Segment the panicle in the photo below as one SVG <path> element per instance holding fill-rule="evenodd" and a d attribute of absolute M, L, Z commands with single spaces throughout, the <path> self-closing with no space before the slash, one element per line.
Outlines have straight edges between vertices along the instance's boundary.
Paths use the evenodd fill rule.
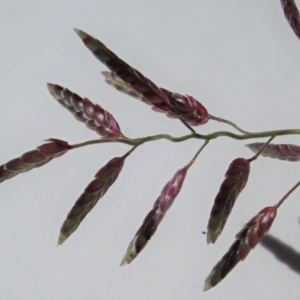
<path fill-rule="evenodd" d="M 262 210 L 248 222 L 242 230 L 236 234 L 236 240 L 229 249 L 228 251 L 214 267 L 211 272 L 208 276 L 205 281 L 204 287 L 204 291 L 205 291 L 215 286 L 225 278 L 232 269 L 236 266 L 238 262 L 244 260 L 247 256 L 251 249 L 255 247 L 264 235 L 266 235 L 270 228 L 276 216 L 277 209 L 274 205 L 270 207 L 266 207 Z"/>
<path fill-rule="evenodd" d="M 81 122 L 85 123 L 88 128 L 93 130 L 97 133 L 104 138 L 111 139 L 120 137 L 121 134 L 120 129 L 118 124 L 112 115 L 108 111 L 104 110 L 101 106 L 97 104 L 93 104 L 89 99 L 83 98 L 67 89 L 55 84 L 48 83 L 47 86 L 49 91 L 54 98 L 65 108 L 72 113 L 77 120 Z"/>
<path fill-rule="evenodd" d="M 159 224 L 164 217 L 168 209 L 170 208 L 181 189 L 185 178 L 187 173 L 188 167 L 184 167 L 176 172 L 172 179 L 166 184 L 162 191 L 160 195 L 155 202 L 151 211 L 147 215 L 132 241 L 131 241 L 123 258 L 121 265 L 129 264 L 134 260 L 143 249 L 154 234 Z"/>
<path fill-rule="evenodd" d="M 31 169 L 39 167 L 49 162 L 54 158 L 58 157 L 66 153 L 71 147 L 67 142 L 62 140 L 52 138 L 45 141 L 49 142 L 40 146 L 39 146 L 34 150 L 27 152 L 18 158 L 13 159 L 6 163 L 0 166 L 0 182 L 12 178 L 20 173 L 24 173 L 31 170 Z"/>
<path fill-rule="evenodd" d="M 106 193 L 118 177 L 123 167 L 126 156 L 114 158 L 110 161 L 96 173 L 95 178 L 91 181 L 77 200 L 72 208 L 68 214 L 66 219 L 61 227 L 58 241 L 58 245 L 62 244 L 78 227 L 83 220 L 86 216 L 93 208 L 97 203 Z"/>
<path fill-rule="evenodd" d="M 281 0 L 281 4 L 284 11 L 285 16 L 291 27 L 298 38 L 300 39 L 300 17 L 299 12 L 297 8 L 296 4 L 294 0 Z"/>
<path fill-rule="evenodd" d="M 224 180 L 216 197 L 213 205 L 208 223 L 207 230 L 207 243 L 215 243 L 215 242 L 221 234 L 233 207 L 239 195 L 246 185 L 250 171 L 250 164 L 248 160 L 243 158 L 236 158 L 230 165 L 225 175 L 225 180 Z"/>
<path fill-rule="evenodd" d="M 267 157 L 274 158 L 282 160 L 291 161 L 299 161 L 300 159 L 300 147 L 296 145 L 290 144 L 268 144 L 262 152 L 261 155 Z M 264 143 L 253 143 L 245 145 L 250 149 L 255 153 L 256 153 L 263 147 Z"/>
<path fill-rule="evenodd" d="M 95 57 L 109 68 L 112 72 L 103 72 L 107 83 L 119 90 L 136 98 L 140 99 L 144 102 L 152 106 L 154 110 L 166 113 L 168 116 L 173 117 L 177 114 L 189 125 L 194 126 L 205 124 L 208 120 L 208 114 L 206 109 L 195 99 L 189 96 L 179 96 L 183 99 L 176 99 L 177 95 L 159 87 L 154 83 L 129 65 L 110 50 L 101 42 L 81 30 L 75 29 L 75 31 L 89 50 L 93 53 Z M 173 107 L 175 101 L 176 107 Z"/>

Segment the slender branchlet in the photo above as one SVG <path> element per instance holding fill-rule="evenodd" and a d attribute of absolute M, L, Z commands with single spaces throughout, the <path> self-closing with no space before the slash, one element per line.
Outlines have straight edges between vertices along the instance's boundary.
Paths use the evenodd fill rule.
<path fill-rule="evenodd" d="M 264 152 L 264 151 L 266 148 L 275 137 L 276 136 L 271 136 L 266 143 L 262 145 L 262 146 L 259 150 L 252 158 L 248 159 L 248 162 L 251 162 L 257 159 L 262 152 Z"/>
<path fill-rule="evenodd" d="M 298 181 L 286 194 L 282 197 L 274 207 L 279 208 L 283 203 L 290 195 L 292 193 L 300 186 L 300 181 Z"/>
<path fill-rule="evenodd" d="M 227 124 L 231 126 L 243 134 L 247 134 L 250 132 L 248 131 L 247 131 L 239 127 L 239 126 L 232 122 L 226 119 L 220 117 L 216 117 L 212 115 L 208 114 L 210 115 L 208 115 L 209 119 L 222 123 Z"/>

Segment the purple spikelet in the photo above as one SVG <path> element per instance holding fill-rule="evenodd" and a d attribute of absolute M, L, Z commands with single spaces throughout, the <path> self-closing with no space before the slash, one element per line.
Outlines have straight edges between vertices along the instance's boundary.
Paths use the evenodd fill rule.
<path fill-rule="evenodd" d="M 162 191 L 160 195 L 155 202 L 152 209 L 148 214 L 144 220 L 142 225 L 137 232 L 135 236 L 129 245 L 127 250 L 121 263 L 123 265 L 131 263 L 138 255 L 143 249 L 154 234 L 158 226 L 164 217 L 166 213 L 173 203 L 180 191 L 187 173 L 188 167 L 184 167 L 176 172 L 172 179 L 166 184 Z"/>
<path fill-rule="evenodd" d="M 225 175 L 225 180 L 224 180 L 216 197 L 211 212 L 210 217 L 207 228 L 207 243 L 214 243 L 220 235 L 225 225 L 233 207 L 237 198 L 246 185 L 248 178 L 250 170 L 250 164 L 248 160 L 243 158 L 238 158 L 233 161 L 230 165 Z"/>
<path fill-rule="evenodd" d="M 58 241 L 58 245 L 62 244 L 78 227 L 83 220 L 90 211 L 94 208 L 97 203 L 106 193 L 118 177 L 123 167 L 126 156 L 114 158 L 110 161 L 96 173 L 95 178 L 90 182 L 76 202 L 68 214 L 66 219 L 61 227 Z"/>
<path fill-rule="evenodd" d="M 39 167 L 49 162 L 54 158 L 58 157 L 66 153 L 71 147 L 67 142 L 57 139 L 52 139 L 45 140 L 49 143 L 47 143 L 37 147 L 37 149 L 25 153 L 18 158 L 13 159 L 6 163 L 0 166 L 0 182 L 11 178 L 21 173 L 29 172 L 31 169 Z"/>
<path fill-rule="evenodd" d="M 300 17 L 299 12 L 297 8 L 296 4 L 294 0 L 281 0 L 281 4 L 284 11 L 285 16 L 291 27 L 298 38 L 300 39 Z"/>
<path fill-rule="evenodd" d="M 93 104 L 89 99 L 83 98 L 67 89 L 55 84 L 47 83 L 48 89 L 52 96 L 64 107 L 73 114 L 76 119 L 81 122 L 85 123 L 88 128 L 93 130 L 98 133 L 102 137 L 108 139 L 112 139 L 120 137 L 121 134 L 120 129 L 118 124 L 112 115 L 108 111 L 104 110 L 101 106 L 97 104 Z"/>
<path fill-rule="evenodd" d="M 274 158 L 282 160 L 291 161 L 299 161 L 300 159 L 300 147 L 296 145 L 290 144 L 268 144 L 262 152 L 261 155 L 267 157 Z M 255 153 L 257 153 L 264 145 L 264 143 L 252 143 L 247 145 L 245 145 Z"/>

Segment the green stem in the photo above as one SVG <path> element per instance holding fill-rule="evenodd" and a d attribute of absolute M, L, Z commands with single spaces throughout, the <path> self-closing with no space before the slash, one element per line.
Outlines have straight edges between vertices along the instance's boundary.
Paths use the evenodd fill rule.
<path fill-rule="evenodd" d="M 209 140 L 205 140 L 205 141 L 198 151 L 196 153 L 189 163 L 188 163 L 186 167 L 187 169 L 194 163 L 198 156 L 207 145 L 209 142 Z"/>
<path fill-rule="evenodd" d="M 288 198 L 291 193 L 297 189 L 300 184 L 300 181 L 298 181 L 286 194 L 282 197 L 276 205 L 273 206 L 276 207 L 278 209 L 284 201 Z"/>
<path fill-rule="evenodd" d="M 283 130 L 278 130 L 258 132 L 253 132 L 246 134 L 237 134 L 227 131 L 219 131 L 204 135 L 205 134 L 194 133 L 178 137 L 175 137 L 168 134 L 161 134 L 139 138 L 133 139 L 128 138 L 108 139 L 100 139 L 92 140 L 76 144 L 70 146 L 73 148 L 77 148 L 93 144 L 110 143 L 121 143 L 131 145 L 133 146 L 142 144 L 148 142 L 159 140 L 168 140 L 172 142 L 182 142 L 191 139 L 211 140 L 220 137 L 227 137 L 238 140 L 245 140 L 259 138 L 274 137 L 278 136 L 291 135 L 300 135 L 300 129 L 285 129 Z"/>
<path fill-rule="evenodd" d="M 233 127 L 240 132 L 244 134 L 248 134 L 249 132 L 242 129 L 234 123 L 228 120 L 224 119 L 220 117 L 216 117 L 212 115 L 208 115 L 209 119 L 214 120 L 218 122 L 224 123 L 229 125 Z"/>
<path fill-rule="evenodd" d="M 140 147 L 140 144 L 136 144 L 138 145 L 133 146 L 128 152 L 123 155 L 123 158 L 127 158 L 139 145 Z"/>
<path fill-rule="evenodd" d="M 257 159 L 259 156 L 269 144 L 275 137 L 276 136 L 273 136 L 268 139 L 268 140 L 261 148 L 252 158 L 248 159 L 248 162 L 251 162 Z"/>
<path fill-rule="evenodd" d="M 171 108 L 175 114 L 185 127 L 191 131 L 191 133 L 196 133 L 196 131 L 188 124 L 187 123 L 180 115 L 176 109 L 175 106 L 171 106 Z"/>

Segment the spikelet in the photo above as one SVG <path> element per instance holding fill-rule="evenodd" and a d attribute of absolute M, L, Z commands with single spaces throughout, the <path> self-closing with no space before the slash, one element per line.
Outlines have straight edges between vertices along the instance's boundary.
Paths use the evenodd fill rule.
<path fill-rule="evenodd" d="M 246 258 L 251 249 L 255 247 L 261 239 L 269 230 L 276 216 L 277 209 L 274 205 L 270 207 L 266 207 L 259 212 L 256 216 L 254 216 L 236 236 L 236 240 L 229 249 L 228 251 L 216 265 L 208 276 L 205 281 L 204 287 L 204 291 L 208 290 L 215 286 L 225 278 L 228 274 L 238 263 Z"/>
<path fill-rule="evenodd" d="M 266 146 L 266 148 L 262 151 L 261 155 L 267 157 L 274 158 L 282 160 L 291 161 L 299 161 L 300 159 L 300 147 L 296 145 L 290 144 L 270 144 Z M 252 143 L 247 145 L 245 145 L 255 153 L 257 153 L 261 148 L 264 144 L 265 143 Z"/>
<path fill-rule="evenodd" d="M 250 170 L 250 164 L 248 160 L 243 158 L 238 158 L 233 161 L 230 165 L 225 175 L 225 180 L 224 180 L 216 197 L 213 205 L 208 223 L 207 230 L 207 243 L 215 243 L 215 242 L 221 233 L 225 225 L 233 207 L 237 198 L 246 185 L 248 178 Z"/>
<path fill-rule="evenodd" d="M 144 220 L 142 225 L 137 232 L 135 236 L 129 245 L 121 263 L 123 265 L 131 263 L 138 255 L 142 251 L 157 229 L 158 226 L 164 217 L 168 209 L 170 208 L 181 189 L 188 170 L 188 165 L 176 172 L 172 179 L 166 184 L 157 200 L 155 202 L 152 210 L 148 214 Z"/>
<path fill-rule="evenodd" d="M 68 214 L 66 219 L 61 227 L 58 241 L 58 245 L 62 244 L 78 227 L 83 220 L 86 216 L 94 207 L 97 203 L 106 193 L 118 177 L 123 167 L 126 155 L 114 158 L 111 160 L 96 173 L 94 180 L 92 180 L 81 195 L 77 200 L 72 208 Z"/>
<path fill-rule="evenodd" d="M 300 17 L 299 12 L 297 8 L 296 4 L 294 0 L 281 0 L 281 4 L 284 11 L 285 16 L 291 27 L 298 38 L 300 39 Z"/>
<path fill-rule="evenodd" d="M 81 30 L 75 29 L 75 31 L 89 50 L 93 53 L 95 57 L 107 66 L 112 72 L 103 72 L 107 83 L 119 90 L 136 98 L 140 99 L 144 102 L 152 106 L 157 111 L 163 112 L 172 117 L 177 114 L 189 125 L 194 126 L 205 124 L 208 120 L 208 114 L 206 109 L 195 99 L 189 96 L 183 96 L 177 97 L 177 94 L 172 93 L 155 85 L 152 81 L 145 77 L 138 71 L 130 66 L 110 50 L 101 42 Z M 176 102 L 176 107 L 173 107 L 174 101 Z"/>
<path fill-rule="evenodd" d="M 51 138 L 53 139 L 47 139 L 48 143 L 44 144 L 40 146 L 35 150 L 30 151 L 25 153 L 18 158 L 13 159 L 6 163 L 0 166 L 0 182 L 12 178 L 20 173 L 24 173 L 30 171 L 31 169 L 39 167 L 49 162 L 54 158 L 62 155 L 68 151 L 71 147 L 68 143 L 62 140 Z"/>
<path fill-rule="evenodd" d="M 81 122 L 85 123 L 88 128 L 93 130 L 98 133 L 101 137 L 109 139 L 117 138 L 121 135 L 120 129 L 118 124 L 112 115 L 97 104 L 93 104 L 89 99 L 83 98 L 67 89 L 55 84 L 48 83 L 47 86 L 49 91 L 54 98 L 64 107 L 73 114 L 76 119 Z"/>

